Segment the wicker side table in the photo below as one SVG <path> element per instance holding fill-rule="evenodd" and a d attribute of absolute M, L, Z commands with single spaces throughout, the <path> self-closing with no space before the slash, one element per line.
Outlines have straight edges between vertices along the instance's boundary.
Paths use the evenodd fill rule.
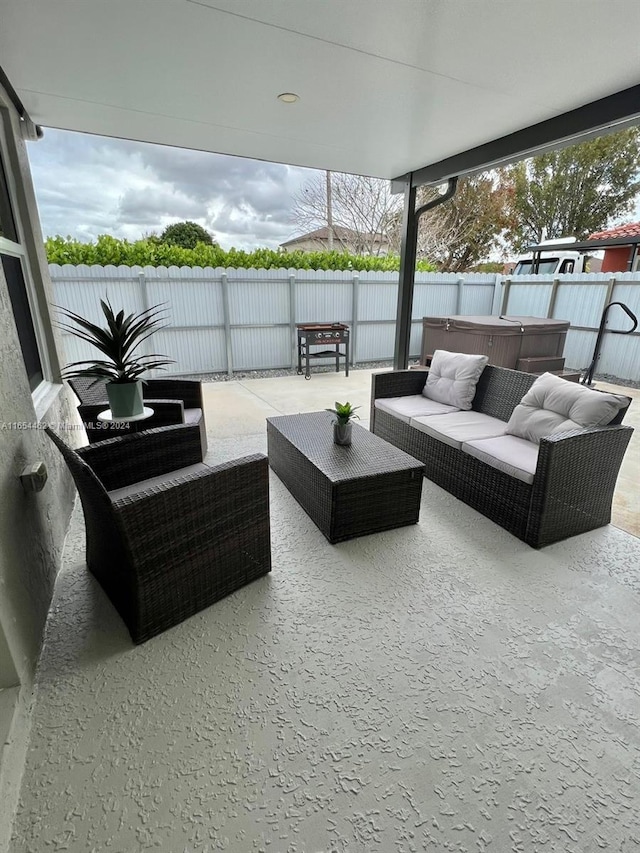
<path fill-rule="evenodd" d="M 270 466 L 330 542 L 334 543 L 356 537 L 418 522 L 424 465 L 417 460 L 365 429 L 354 424 L 352 444 L 346 447 L 333 444 L 332 417 L 327 411 L 267 418 L 268 453 Z"/>

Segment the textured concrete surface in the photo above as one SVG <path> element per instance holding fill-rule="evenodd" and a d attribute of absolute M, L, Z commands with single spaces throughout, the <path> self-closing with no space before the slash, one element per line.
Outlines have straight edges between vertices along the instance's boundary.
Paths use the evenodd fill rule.
<path fill-rule="evenodd" d="M 19 687 L 0 689 L 0 757 L 3 751 L 3 747 L 9 736 L 15 708 L 18 701 Z"/>
<path fill-rule="evenodd" d="M 632 398 L 632 403 L 625 418 L 624 423 L 634 428 L 634 432 L 622 464 L 616 487 L 612 512 L 612 523 L 621 529 L 640 537 L 640 390 L 626 388 L 606 383 L 597 383 L 596 387 L 602 390 L 624 394 Z"/>
<path fill-rule="evenodd" d="M 315 373 L 309 381 L 298 375 L 264 379 L 246 379 L 227 382 L 210 382 L 203 385 L 205 412 L 208 433 L 213 443 L 219 438 L 227 438 L 236 435 L 261 434 L 265 429 L 265 418 L 282 414 L 317 411 L 332 407 L 336 400 L 342 402 L 348 401 L 359 408 L 360 423 L 368 424 L 372 370 L 351 371 L 349 378 L 342 373 Z"/>
<path fill-rule="evenodd" d="M 331 546 L 273 474 L 271 480 L 273 573 L 140 647 L 131 646 L 125 627 L 83 564 L 83 530 L 77 513 L 68 545 L 66 566 L 59 577 L 40 670 L 32 737 L 12 851 L 128 851 L 266 853 L 433 851 L 542 853 L 638 850 L 640 843 L 638 661 L 640 657 L 640 541 L 611 526 L 539 551 L 532 550 L 431 483 L 424 481 L 420 524 Z M 266 448 L 264 435 L 218 440 L 212 447 L 211 461 Z"/>

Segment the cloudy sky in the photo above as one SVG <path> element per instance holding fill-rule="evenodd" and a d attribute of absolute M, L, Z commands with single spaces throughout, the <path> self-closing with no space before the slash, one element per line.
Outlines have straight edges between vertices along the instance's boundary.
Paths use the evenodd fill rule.
<path fill-rule="evenodd" d="M 212 233 L 223 248 L 253 249 L 259 247 L 275 247 L 299 232 L 291 218 L 294 194 L 317 173 L 313 170 L 241 158 L 49 129 L 45 129 L 44 139 L 28 145 L 29 154 L 44 236 L 69 235 L 86 242 L 105 233 L 133 241 L 151 232 L 160 233 L 167 224 L 188 219 L 199 223 Z"/>

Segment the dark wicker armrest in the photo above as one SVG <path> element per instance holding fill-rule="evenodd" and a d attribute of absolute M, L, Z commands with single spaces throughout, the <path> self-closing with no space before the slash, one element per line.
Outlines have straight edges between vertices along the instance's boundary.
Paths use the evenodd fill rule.
<path fill-rule="evenodd" d="M 631 427 L 609 425 L 604 427 L 588 428 L 550 436 L 541 440 L 529 514 L 529 542 L 536 547 L 609 523 L 611 516 L 611 507 L 617 478 L 624 455 L 633 431 Z"/>
<path fill-rule="evenodd" d="M 536 476 L 540 473 L 548 477 L 557 478 L 562 470 L 575 482 L 591 480 L 594 475 L 600 476 L 615 469 L 614 480 L 627 447 L 634 430 L 631 426 L 609 425 L 608 426 L 588 428 L 555 434 L 541 439 Z"/>
<path fill-rule="evenodd" d="M 102 403 L 82 404 L 78 406 L 78 411 L 85 427 L 90 443 L 98 442 L 113 437 L 121 437 L 132 432 L 141 432 L 141 423 L 134 422 L 130 424 L 103 422 L 98 421 L 98 414 L 109 409 L 109 403 L 106 401 Z M 153 409 L 153 414 L 144 420 L 144 430 L 170 425 L 180 424 L 184 423 L 184 405 L 181 399 L 172 400 L 164 399 L 144 399 L 144 405 Z"/>
<path fill-rule="evenodd" d="M 377 373 L 372 374 L 372 399 L 404 396 L 420 394 L 426 383 L 428 371 L 408 370 L 404 371 L 397 371 Z"/>
<path fill-rule="evenodd" d="M 161 399 L 144 399 L 144 405 L 153 409 L 154 414 L 145 420 L 145 430 L 163 426 L 179 424 L 184 423 L 184 402 L 180 399 Z"/>
<path fill-rule="evenodd" d="M 190 425 L 172 425 L 98 442 L 77 450 L 82 458 L 93 470 L 107 490 L 120 488 L 145 479 L 170 472 L 202 461 L 202 447 L 199 427 Z"/>
<path fill-rule="evenodd" d="M 151 379 L 146 382 L 143 388 L 143 394 L 146 403 L 147 398 L 159 398 L 173 400 L 179 399 L 183 402 L 184 408 L 203 408 L 202 391 L 201 382 L 196 380 L 166 379 Z"/>
<path fill-rule="evenodd" d="M 605 426 L 588 428 L 548 436 L 541 440 L 534 486 L 536 491 L 542 491 L 545 495 L 564 496 L 565 500 L 601 502 L 607 495 L 612 496 L 622 461 L 634 429 L 626 426 Z"/>
<path fill-rule="evenodd" d="M 397 397 L 421 394 L 427 379 L 428 371 L 416 370 L 405 370 L 377 373 L 372 374 L 371 397 L 370 430 L 373 432 L 375 416 L 375 399 Z"/>
<path fill-rule="evenodd" d="M 108 408 L 105 380 L 96 380 L 89 377 L 82 377 L 68 380 L 68 384 L 72 389 L 75 395 L 82 404 L 99 404 L 104 403 L 103 408 Z"/>
<path fill-rule="evenodd" d="M 126 532 L 140 576 L 157 573 L 160 553 L 169 573 L 176 563 L 187 560 L 198 547 L 198 531 L 206 531 L 207 542 L 215 542 L 221 554 L 239 549 L 250 550 L 256 546 L 268 548 L 269 512 L 268 460 L 263 454 L 258 454 L 224 463 L 196 473 L 181 476 L 155 488 L 112 502 Z"/>

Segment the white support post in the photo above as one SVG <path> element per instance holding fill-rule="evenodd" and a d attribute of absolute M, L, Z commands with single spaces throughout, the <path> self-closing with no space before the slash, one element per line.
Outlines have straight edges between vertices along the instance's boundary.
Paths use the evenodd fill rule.
<path fill-rule="evenodd" d="M 457 281 L 456 308 L 455 314 L 459 315 L 462 314 L 463 297 L 464 283 L 464 278 L 459 277 Z"/>
<path fill-rule="evenodd" d="M 501 311 L 502 295 L 502 291 L 505 280 L 501 274 L 496 274 L 493 289 L 493 293 L 491 313 L 493 315 L 499 315 Z"/>
<path fill-rule="evenodd" d="M 356 354 L 358 327 L 359 297 L 359 274 L 354 271 L 352 275 L 352 319 L 349 343 L 349 347 L 350 363 L 352 367 L 357 363 Z"/>
<path fill-rule="evenodd" d="M 289 318 L 291 349 L 291 368 L 295 369 L 297 365 L 297 340 L 296 317 L 296 280 L 295 273 L 290 271 L 289 278 Z"/>
<path fill-rule="evenodd" d="M 148 295 L 148 288 L 146 276 L 143 270 L 137 276 L 139 288 L 140 303 L 142 304 L 142 310 L 146 311 L 150 309 L 151 307 Z M 149 355 L 153 350 L 153 343 L 149 337 L 143 344 L 144 354 Z M 154 369 L 154 370 L 149 371 L 149 378 L 155 378 L 158 374 L 158 370 Z"/>
<path fill-rule="evenodd" d="M 223 309 L 223 316 L 227 366 L 227 375 L 233 376 L 233 364 L 230 319 L 230 308 L 229 299 L 228 280 L 226 271 L 221 273 L 221 278 Z"/>
<path fill-rule="evenodd" d="M 509 297 L 512 280 L 510 276 L 505 278 L 503 282 L 504 286 L 502 297 L 502 303 L 499 313 L 502 317 L 507 314 L 508 308 Z"/>

